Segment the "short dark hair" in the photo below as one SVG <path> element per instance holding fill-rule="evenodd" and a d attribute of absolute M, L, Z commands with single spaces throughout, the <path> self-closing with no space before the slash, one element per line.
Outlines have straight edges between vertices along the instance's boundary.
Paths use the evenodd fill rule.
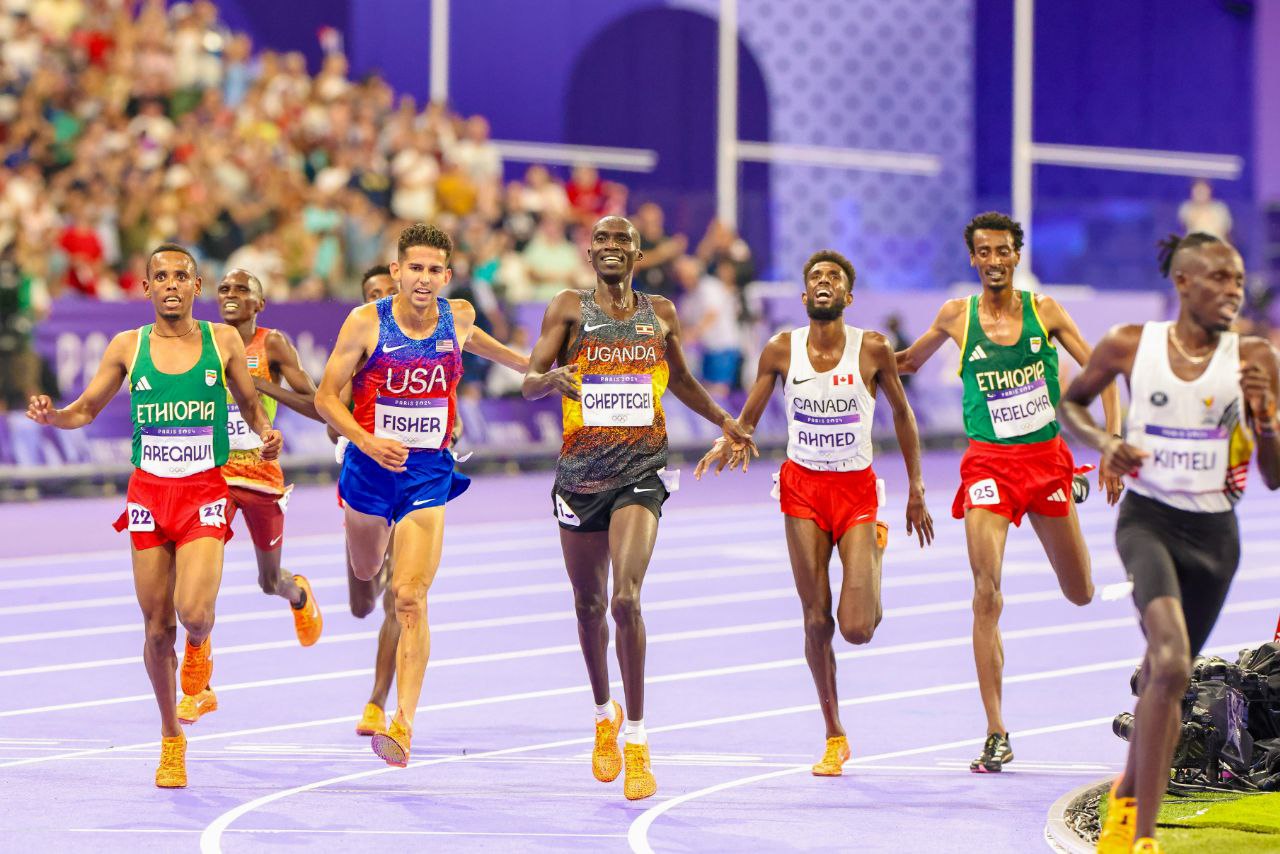
<path fill-rule="evenodd" d="M 385 264 L 379 264 L 369 268 L 362 274 L 361 283 L 362 287 L 369 279 L 382 275 L 390 276 L 390 271 L 389 266 Z"/>
<path fill-rule="evenodd" d="M 192 262 L 193 268 L 197 268 L 198 274 L 198 266 L 195 258 L 189 250 L 178 244 L 170 242 L 166 242 L 159 245 L 152 250 L 147 259 L 146 270 L 148 278 L 151 276 L 151 263 L 155 255 L 164 252 L 176 252 L 186 255 Z"/>
<path fill-rule="evenodd" d="M 1024 233 L 1021 224 L 1004 214 L 994 211 L 989 211 L 977 215 L 969 222 L 964 231 L 965 240 L 971 255 L 975 252 L 974 235 L 977 230 L 994 230 L 1011 232 L 1014 251 L 1020 252 L 1023 245 Z"/>
<path fill-rule="evenodd" d="M 399 237 L 397 257 L 401 260 L 409 248 L 415 246 L 425 246 L 440 249 L 445 253 L 447 263 L 451 256 L 454 248 L 454 243 L 448 234 L 434 225 L 422 223 L 416 223 L 403 229 Z"/>
<path fill-rule="evenodd" d="M 1170 278 L 1175 254 L 1184 249 L 1195 249 L 1204 245 L 1226 243 L 1220 237 L 1204 232 L 1192 232 L 1183 237 L 1172 233 L 1157 243 L 1158 249 L 1158 263 L 1161 274 L 1166 278 Z"/>
<path fill-rule="evenodd" d="M 841 268 L 845 274 L 851 290 L 856 279 L 856 272 L 852 262 L 840 253 L 830 249 L 822 249 L 811 255 L 804 265 L 803 274 L 805 280 L 813 267 L 820 262 L 832 262 Z"/>
<path fill-rule="evenodd" d="M 244 268 L 232 268 L 225 271 L 222 277 L 224 281 L 228 276 L 239 273 L 245 275 L 249 284 L 255 288 L 260 299 L 265 299 L 265 293 L 261 283 L 256 275 Z"/>
<path fill-rule="evenodd" d="M 390 270 L 388 265 L 384 264 L 369 267 L 362 275 L 360 286 L 362 298 L 367 298 L 366 289 L 367 282 L 371 279 L 378 276 L 390 276 Z"/>

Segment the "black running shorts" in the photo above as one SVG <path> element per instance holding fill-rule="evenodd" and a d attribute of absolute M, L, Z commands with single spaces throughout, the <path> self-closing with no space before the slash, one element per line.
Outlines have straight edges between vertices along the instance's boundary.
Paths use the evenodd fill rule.
<path fill-rule="evenodd" d="M 658 474 L 653 473 L 640 480 L 615 489 L 594 493 L 576 493 L 552 487 L 553 514 L 563 530 L 582 532 L 607 532 L 612 514 L 623 507 L 636 504 L 644 505 L 660 520 L 662 506 L 670 494 Z"/>
<path fill-rule="evenodd" d="M 1240 560 L 1240 542 L 1237 518 L 1234 511 L 1208 513 L 1184 511 L 1129 491 L 1120 506 L 1115 536 L 1117 548 L 1127 575 L 1134 585 L 1133 598 L 1141 613 L 1154 598 L 1171 596 L 1180 600 L 1186 621 L 1192 657 L 1199 654 L 1219 615 Z"/>

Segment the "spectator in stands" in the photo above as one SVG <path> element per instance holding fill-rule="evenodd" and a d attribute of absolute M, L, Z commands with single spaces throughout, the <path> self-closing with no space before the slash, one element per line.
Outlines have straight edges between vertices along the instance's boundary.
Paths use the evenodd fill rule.
<path fill-rule="evenodd" d="M 638 208 L 632 220 L 640 235 L 643 256 L 635 265 L 637 286 L 649 293 L 674 298 L 677 294 L 672 278 L 671 263 L 684 254 L 688 244 L 687 236 L 680 234 L 671 237 L 665 233 L 664 212 L 657 203 L 647 202 Z"/>
<path fill-rule="evenodd" d="M 499 150 L 490 138 L 490 127 L 488 122 L 483 116 L 475 115 L 467 120 L 461 138 L 447 149 L 447 159 L 468 175 L 473 183 L 477 185 L 498 182 L 502 179 L 502 159 Z"/>
<path fill-rule="evenodd" d="M 750 248 L 733 227 L 718 219 L 712 219 L 696 251 L 697 258 L 710 270 L 716 269 L 720 262 L 727 261 L 733 264 L 735 271 L 735 279 L 738 287 L 746 287 L 755 277 L 755 267 Z"/>
<path fill-rule="evenodd" d="M 595 167 L 585 164 L 579 164 L 573 168 L 569 182 L 566 187 L 566 193 L 571 206 L 574 219 L 580 223 L 590 225 L 605 215 L 609 200 L 607 187 Z"/>
<path fill-rule="evenodd" d="M 1229 208 L 1221 201 L 1213 198 L 1212 189 L 1208 181 L 1203 179 L 1197 179 L 1192 185 L 1190 198 L 1181 204 L 1178 211 L 1178 217 L 1185 233 L 1202 232 L 1229 240 L 1233 223 Z"/>
<path fill-rule="evenodd" d="M 721 261 L 713 275 L 707 275 L 700 261 L 693 256 L 680 256 L 672 265 L 673 275 L 682 292 L 679 301 L 683 340 L 687 346 L 699 348 L 702 356 L 700 376 L 709 391 L 714 395 L 724 395 L 737 386 L 742 362 L 742 331 L 738 322 L 739 310 L 735 268 L 729 260 Z"/>
<path fill-rule="evenodd" d="M 533 295 L 538 302 L 548 302 L 560 291 L 566 288 L 580 286 L 585 269 L 585 254 L 580 254 L 576 246 L 566 238 L 565 223 L 557 216 L 548 212 L 543 214 L 536 233 L 523 250 L 522 256 L 530 281 L 534 284 Z"/>

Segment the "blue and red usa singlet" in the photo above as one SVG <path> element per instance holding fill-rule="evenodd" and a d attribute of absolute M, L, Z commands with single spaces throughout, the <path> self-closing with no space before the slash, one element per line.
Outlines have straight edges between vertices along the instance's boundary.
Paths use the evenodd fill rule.
<path fill-rule="evenodd" d="M 437 298 L 439 317 L 433 335 L 420 340 L 407 337 L 393 317 L 391 296 L 375 302 L 379 318 L 379 336 L 376 350 L 353 378 L 353 415 L 361 427 L 378 437 L 396 439 L 412 450 L 443 450 L 449 446 L 456 412 L 456 388 L 463 374 L 462 358 L 455 333 L 454 317 L 448 299 Z"/>
<path fill-rule="evenodd" d="M 469 487 L 469 478 L 455 471 L 455 461 L 449 449 L 456 414 L 456 389 L 464 371 L 451 307 L 448 301 L 438 297 L 438 322 L 432 335 L 420 340 L 407 337 L 394 319 L 392 310 L 393 296 L 376 301 L 380 330 L 376 349 L 352 379 L 353 415 L 360 427 L 377 437 L 397 440 L 411 450 L 402 472 L 390 472 L 353 445 L 344 454 L 338 492 L 350 509 L 396 522 L 414 511 L 442 506 Z"/>

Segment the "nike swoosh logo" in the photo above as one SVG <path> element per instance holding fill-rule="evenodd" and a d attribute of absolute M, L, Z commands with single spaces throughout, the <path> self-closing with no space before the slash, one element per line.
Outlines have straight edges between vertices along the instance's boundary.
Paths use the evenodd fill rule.
<path fill-rule="evenodd" d="M 271 541 L 270 540 L 269 546 L 273 546 L 277 543 L 282 539 L 282 535 L 278 536 Z"/>
<path fill-rule="evenodd" d="M 419 506 L 434 503 L 437 499 L 426 499 L 424 500 L 418 500 L 413 502 L 413 506 Z"/>
<path fill-rule="evenodd" d="M 792 382 L 794 384 L 801 384 L 812 380 L 817 377 L 810 377 L 802 379 L 798 379 L 793 377 Z"/>
<path fill-rule="evenodd" d="M 398 345 L 393 347 L 388 345 L 384 344 L 382 350 L 383 353 L 390 353 L 403 348 L 409 346 L 408 344 Z"/>
<path fill-rule="evenodd" d="M 590 332 L 608 325 L 611 325 L 607 322 L 593 325 L 583 325 L 583 332 Z"/>
<path fill-rule="evenodd" d="M 639 488 L 637 487 L 632 490 L 636 493 L 641 493 L 653 491 L 656 491 L 656 488 Z"/>

